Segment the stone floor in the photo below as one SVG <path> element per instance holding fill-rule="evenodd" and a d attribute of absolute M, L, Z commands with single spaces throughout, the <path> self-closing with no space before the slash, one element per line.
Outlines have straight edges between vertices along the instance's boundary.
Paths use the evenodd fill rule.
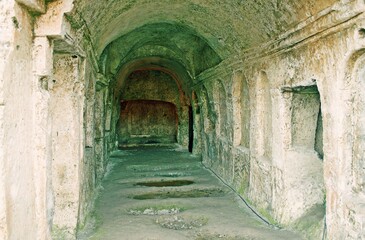
<path fill-rule="evenodd" d="M 146 148 L 132 148 L 115 152 L 111 160 L 113 167 L 103 182 L 103 188 L 96 203 L 95 218 L 95 228 L 91 231 L 80 234 L 79 239 L 105 240 L 121 239 L 129 240 L 140 239 L 151 240 L 192 239 L 201 240 L 228 239 L 232 240 L 291 239 L 301 239 L 297 234 L 283 230 L 274 230 L 256 217 L 232 191 L 223 184 L 209 171 L 202 166 L 199 159 L 186 152 L 173 147 L 155 148 Z"/>

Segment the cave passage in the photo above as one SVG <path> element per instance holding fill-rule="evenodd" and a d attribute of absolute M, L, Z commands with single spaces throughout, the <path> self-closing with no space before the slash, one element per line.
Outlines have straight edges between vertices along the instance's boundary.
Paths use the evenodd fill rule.
<path fill-rule="evenodd" d="M 275 0 L 218 1 L 196 0 L 107 0 L 9 0 L 0 2 L 0 67 L 2 74 L 0 87 L 0 239 L 78 239 L 113 239 L 210 239 L 299 239 L 293 232 L 277 231 L 269 227 L 275 225 L 296 232 L 304 239 L 363 239 L 365 234 L 365 89 L 365 1 L 345 0 Z M 248 203 L 270 226 L 258 221 L 240 200 Z M 81 235 L 90 226 L 96 230 Z M 97 221 L 93 221 L 94 209 Z"/>

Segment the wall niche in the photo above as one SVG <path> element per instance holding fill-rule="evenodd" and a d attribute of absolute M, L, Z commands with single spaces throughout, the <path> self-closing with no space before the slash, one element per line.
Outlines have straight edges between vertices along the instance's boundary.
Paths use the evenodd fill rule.
<path fill-rule="evenodd" d="M 293 92 L 292 103 L 292 129 L 291 127 L 292 146 L 295 148 L 299 148 L 312 149 L 316 151 L 320 159 L 323 159 L 323 129 L 321 109 L 320 96 L 316 84 L 311 86 L 305 86 L 295 87 L 290 90 Z"/>

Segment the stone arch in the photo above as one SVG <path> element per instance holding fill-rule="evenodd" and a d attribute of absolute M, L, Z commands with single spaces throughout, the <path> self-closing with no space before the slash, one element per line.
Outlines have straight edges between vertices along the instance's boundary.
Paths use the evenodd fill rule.
<path fill-rule="evenodd" d="M 257 115 L 256 124 L 261 130 L 257 136 L 256 145 L 257 149 L 257 155 L 261 157 L 270 158 L 272 151 L 271 147 L 272 147 L 271 139 L 272 133 L 272 104 L 270 90 L 270 85 L 269 80 L 265 71 L 261 71 L 258 75 L 256 86 L 256 117 Z"/>
<path fill-rule="evenodd" d="M 227 100 L 226 91 L 224 86 L 221 80 L 218 80 L 213 83 L 213 87 L 212 89 L 213 93 L 214 109 L 217 115 L 215 129 L 217 138 L 221 138 L 220 137 L 225 135 L 227 131 L 226 126 L 227 128 Z"/>
<path fill-rule="evenodd" d="M 350 90 L 350 95 L 348 96 L 351 103 L 348 107 L 349 112 L 351 116 L 348 123 L 352 130 L 347 134 L 351 134 L 351 167 L 351 171 L 352 191 L 357 192 L 365 192 L 365 176 L 364 172 L 365 166 L 365 157 L 364 153 L 365 145 L 365 78 L 365 48 L 353 54 L 349 60 L 348 65 L 347 72 L 345 76 L 345 84 Z"/>
<path fill-rule="evenodd" d="M 187 99 L 191 96 L 188 96 L 189 92 L 189 87 L 191 83 L 191 77 L 187 74 L 186 70 L 183 66 L 176 62 L 168 59 L 157 57 L 146 57 L 134 60 L 127 63 L 120 69 L 117 75 L 114 83 L 115 85 L 113 91 L 113 97 L 119 99 L 120 95 L 120 91 L 125 87 L 127 77 L 134 71 L 139 70 L 157 70 L 165 73 L 166 74 L 170 75 L 175 82 L 179 90 L 179 96 L 181 104 L 189 104 L 189 101 Z"/>
<path fill-rule="evenodd" d="M 233 113 L 233 145 L 236 146 L 240 145 L 242 141 L 242 114 L 243 116 L 242 107 L 242 85 L 243 75 L 242 71 L 237 71 L 233 73 L 232 80 L 232 105 L 234 110 Z"/>
<path fill-rule="evenodd" d="M 240 145 L 243 147 L 248 149 L 250 146 L 250 125 L 251 109 L 250 102 L 251 104 L 250 95 L 250 88 L 247 79 L 244 74 L 242 74 L 241 95 L 241 126 L 241 140 Z"/>
<path fill-rule="evenodd" d="M 214 132 L 216 121 L 216 117 L 214 109 L 214 104 L 212 98 L 214 98 L 210 95 L 206 86 L 202 85 L 198 94 L 200 107 L 201 111 L 201 117 L 202 127 L 201 131 L 202 143 L 202 150 L 206 152 L 202 152 L 203 162 L 206 164 L 211 164 L 210 159 L 216 155 L 216 149 L 209 147 L 213 144 L 214 136 Z"/>
<path fill-rule="evenodd" d="M 245 75 L 243 70 L 238 70 L 233 73 L 232 80 L 232 95 L 233 117 L 233 146 L 235 147 L 233 151 L 232 165 L 233 177 L 232 181 L 234 186 L 243 194 L 247 194 L 247 191 L 249 183 L 250 161 L 249 156 L 250 128 L 249 130 L 250 122 L 250 100 L 248 85 Z"/>
<path fill-rule="evenodd" d="M 200 154 L 201 152 L 201 139 L 202 141 L 201 134 L 201 107 L 199 101 L 199 97 L 196 92 L 197 91 L 193 91 L 192 94 L 192 99 L 191 106 L 192 114 L 193 120 L 192 118 L 193 128 L 193 137 L 192 152 L 195 154 Z"/>
<path fill-rule="evenodd" d="M 232 102 L 234 111 L 233 112 L 233 146 L 240 146 L 245 148 L 249 148 L 250 136 L 250 128 L 249 130 L 250 122 L 250 104 L 249 87 L 246 79 L 242 70 L 238 70 L 233 73 L 232 80 Z"/>
<path fill-rule="evenodd" d="M 250 156 L 250 173 L 249 196 L 260 208 L 268 210 L 271 209 L 272 199 L 273 194 L 272 189 L 272 155 L 272 106 L 269 79 L 265 71 L 261 71 L 255 74 L 255 80 L 254 91 L 250 93 L 254 100 L 253 106 L 255 111 L 251 120 L 252 124 L 250 135 L 250 139 L 252 140 L 252 144 Z"/>
<path fill-rule="evenodd" d="M 342 123 L 337 126 L 339 132 L 337 138 L 340 140 L 336 142 L 331 147 L 337 150 L 337 155 L 331 156 L 324 161 L 324 169 L 331 169 L 331 172 L 325 171 L 324 179 L 329 179 L 337 184 L 334 189 L 327 181 L 326 185 L 327 195 L 326 194 L 327 211 L 326 220 L 328 237 L 337 237 L 353 239 L 357 239 L 363 237 L 363 228 L 359 223 L 363 222 L 365 212 L 361 206 L 365 200 L 363 187 L 364 179 L 364 154 L 363 156 L 364 143 L 362 136 L 364 135 L 363 118 L 365 112 L 364 101 L 365 53 L 365 49 L 363 46 L 355 51 L 350 52 L 344 62 L 344 72 L 340 75 L 341 103 L 342 110 L 337 121 Z M 324 149 L 326 155 L 326 143 Z M 339 226 L 345 226 L 340 229 Z"/>
<path fill-rule="evenodd" d="M 203 113 L 202 118 L 203 116 L 204 126 L 204 132 L 206 133 L 210 133 L 214 130 L 217 116 L 214 107 L 213 97 L 211 93 L 210 94 L 206 86 L 203 86 L 201 92 L 201 102 Z"/>
<path fill-rule="evenodd" d="M 352 157 L 353 157 L 352 161 L 353 187 L 355 192 L 365 192 L 365 176 L 364 172 L 365 168 L 365 157 L 364 153 L 365 145 L 365 93 L 363 90 L 365 87 L 365 68 L 363 67 L 365 63 L 365 56 L 358 60 L 362 66 L 355 70 L 355 79 L 357 84 L 356 91 L 354 95 L 354 104 L 352 110 L 352 132 L 353 136 Z M 357 90 L 361 89 L 361 91 Z"/>

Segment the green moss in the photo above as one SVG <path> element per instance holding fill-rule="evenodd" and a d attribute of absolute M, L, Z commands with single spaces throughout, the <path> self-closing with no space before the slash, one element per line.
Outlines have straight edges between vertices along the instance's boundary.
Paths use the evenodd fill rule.
<path fill-rule="evenodd" d="M 73 235 L 74 236 L 69 230 L 67 227 L 59 227 L 56 225 L 55 224 L 52 228 L 52 234 L 51 232 L 52 238 L 54 240 L 62 240 L 73 239 Z"/>
<path fill-rule="evenodd" d="M 297 220 L 293 225 L 294 230 L 301 232 L 306 238 L 307 239 L 319 239 L 322 237 L 324 225 L 325 209 L 325 205 L 323 204 L 317 204 L 307 211 L 307 213 Z"/>
<path fill-rule="evenodd" d="M 89 238 L 89 234 L 95 230 L 101 224 L 101 220 L 99 216 L 97 215 L 96 214 L 94 210 L 87 215 L 87 217 L 83 223 L 78 222 L 77 233 L 77 239 L 87 239 Z"/>
<path fill-rule="evenodd" d="M 281 227 L 280 223 L 275 220 L 273 216 L 269 213 L 269 211 L 263 208 L 259 208 L 258 211 L 260 214 L 262 216 L 272 225 L 279 227 Z"/>
<path fill-rule="evenodd" d="M 248 198 L 245 199 L 248 204 L 249 205 L 254 208 L 255 211 L 262 217 L 272 225 L 276 226 L 277 227 L 281 228 L 282 226 L 270 213 L 267 209 L 263 208 L 257 208 L 253 207 L 256 205 Z"/>
<path fill-rule="evenodd" d="M 243 196 L 246 197 L 247 197 L 248 187 L 248 183 L 246 182 L 242 182 L 239 187 L 238 189 L 238 193 Z"/>

